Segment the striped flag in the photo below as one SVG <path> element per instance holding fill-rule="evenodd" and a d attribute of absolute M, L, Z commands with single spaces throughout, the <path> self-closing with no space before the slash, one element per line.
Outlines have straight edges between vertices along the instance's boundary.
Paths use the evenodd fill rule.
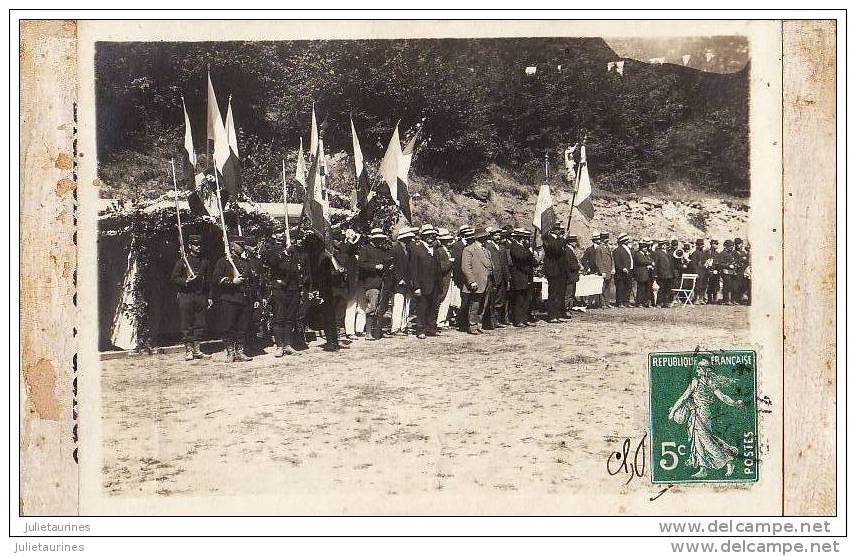
<path fill-rule="evenodd" d="M 594 218 L 594 209 L 591 198 L 592 192 L 591 183 L 586 160 L 586 146 L 583 144 L 580 151 L 579 174 L 574 205 L 581 214 L 589 221 Z"/>
<path fill-rule="evenodd" d="M 303 215 L 309 219 L 312 229 L 326 245 L 331 238 L 330 234 L 329 209 L 324 191 L 322 170 L 323 162 L 323 144 L 319 141 L 318 155 L 312 161 L 308 176 L 306 198 L 303 208 Z"/>
<path fill-rule="evenodd" d="M 303 148 L 303 143 L 301 137 L 300 142 L 299 150 L 297 155 L 295 175 L 295 180 L 302 185 L 305 193 L 307 186 L 307 180 L 306 182 L 307 172 Z"/>
<path fill-rule="evenodd" d="M 367 171 L 364 164 L 364 160 L 360 144 L 352 117 L 350 120 L 352 137 L 353 151 L 353 156 L 355 168 L 355 174 L 357 182 L 354 208 L 359 208 L 365 206 L 370 188 Z"/>
<path fill-rule="evenodd" d="M 231 101 L 231 95 L 229 99 L 225 126 L 225 130 L 229 151 L 227 159 L 222 171 L 223 179 L 221 185 L 227 193 L 237 199 L 241 184 L 240 177 L 240 165 L 236 131 L 234 123 Z"/>
<path fill-rule="evenodd" d="M 555 215 L 552 196 L 550 191 L 549 184 L 545 181 L 541 186 L 535 207 L 535 212 L 533 220 L 533 224 L 538 231 L 540 236 L 548 232 L 552 227 L 555 221 Z"/>
<path fill-rule="evenodd" d="M 401 208 L 399 197 L 399 171 L 402 155 L 399 136 L 398 125 L 396 125 L 383 158 L 380 165 L 380 174 L 384 183 L 386 183 L 391 199 Z M 406 214 L 408 221 L 410 220 L 409 214 Z"/>
<path fill-rule="evenodd" d="M 402 151 L 398 169 L 397 197 L 396 201 L 409 223 L 411 220 L 411 213 L 409 189 L 409 171 L 417 142 L 419 133 L 418 129 L 417 131 Z"/>

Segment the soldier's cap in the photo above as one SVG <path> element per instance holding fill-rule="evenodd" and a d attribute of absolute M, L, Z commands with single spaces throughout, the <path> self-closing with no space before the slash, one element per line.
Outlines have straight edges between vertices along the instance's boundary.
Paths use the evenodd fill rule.
<path fill-rule="evenodd" d="M 473 239 L 482 239 L 487 238 L 488 234 L 487 230 L 483 228 L 476 229 L 472 236 Z"/>
<path fill-rule="evenodd" d="M 202 240 L 202 235 L 200 234 L 192 234 L 188 235 L 188 243 L 191 244 L 200 244 Z"/>
<path fill-rule="evenodd" d="M 620 244 L 625 242 L 629 240 L 629 236 L 625 233 L 621 233 L 617 238 L 617 242 Z"/>
<path fill-rule="evenodd" d="M 695 243 L 697 244 L 695 245 L 703 245 L 705 240 L 703 239 L 697 239 Z"/>
<path fill-rule="evenodd" d="M 734 244 L 734 242 L 732 240 L 728 239 L 724 241 L 724 246 L 733 246 Z"/>
<path fill-rule="evenodd" d="M 438 234 L 438 239 L 442 241 L 445 241 L 454 239 L 453 235 L 451 233 L 448 229 L 444 228 L 440 228 L 437 230 Z"/>
<path fill-rule="evenodd" d="M 386 239 L 387 237 L 386 235 L 381 228 L 373 228 L 370 232 L 368 237 L 371 239 Z"/>
<path fill-rule="evenodd" d="M 738 238 L 740 237 L 734 239 L 734 244 L 743 244 L 743 242 L 742 238 Z"/>
<path fill-rule="evenodd" d="M 424 224 L 420 227 L 419 232 L 420 236 L 434 235 L 435 236 L 437 235 L 437 231 L 432 224 Z"/>

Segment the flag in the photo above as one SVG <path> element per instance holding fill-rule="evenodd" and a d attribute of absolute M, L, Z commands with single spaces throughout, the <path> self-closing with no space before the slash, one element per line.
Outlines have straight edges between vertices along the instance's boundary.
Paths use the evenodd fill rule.
<path fill-rule="evenodd" d="M 223 125 L 221 115 L 212 83 L 209 70 L 207 78 L 207 139 L 209 146 L 212 146 L 216 139 L 216 133 L 218 122 L 221 127 Z"/>
<path fill-rule="evenodd" d="M 574 202 L 574 205 L 580 213 L 584 215 L 589 221 L 593 219 L 594 215 L 594 209 L 591 198 L 592 191 L 589 173 L 588 171 L 586 157 L 586 147 L 582 144 L 580 152 L 579 175 Z"/>
<path fill-rule="evenodd" d="M 555 213 L 553 207 L 553 203 L 552 196 L 550 191 L 549 184 L 545 181 L 541 186 L 535 207 L 535 212 L 533 220 L 533 224 L 540 233 L 542 235 L 551 229 L 555 221 Z"/>
<path fill-rule="evenodd" d="M 237 199 L 240 188 L 240 165 L 237 138 L 234 122 L 230 96 L 229 100 L 225 125 L 225 130 L 229 151 L 226 162 L 223 167 L 222 171 L 223 179 L 220 186 L 231 196 Z"/>
<path fill-rule="evenodd" d="M 314 106 L 314 101 L 312 107 L 311 119 L 310 140 L 309 149 L 310 155 L 310 159 L 316 156 L 318 148 L 319 135 L 318 128 Z"/>
<path fill-rule="evenodd" d="M 365 205 L 367 200 L 370 187 L 368 177 L 368 173 L 365 167 L 363 156 L 354 123 L 352 118 L 350 119 L 352 136 L 353 152 L 353 156 L 355 168 L 355 174 L 357 182 L 356 189 L 355 208 L 359 208 Z"/>
<path fill-rule="evenodd" d="M 321 168 L 323 156 L 323 151 L 319 148 L 318 155 L 312 161 L 309 171 L 306 198 L 303 208 L 303 215 L 309 219 L 312 229 L 316 233 L 326 246 L 331 238 L 330 233 L 329 210 L 323 189 L 322 173 Z"/>
<path fill-rule="evenodd" d="M 190 120 L 186 108 L 183 96 L 182 101 L 185 129 L 183 163 L 185 182 L 188 189 L 193 190 L 197 186 L 196 171 L 197 160 L 194 148 Z"/>
<path fill-rule="evenodd" d="M 184 180 L 186 188 L 191 192 L 187 199 L 192 214 L 200 216 L 208 215 L 213 216 L 219 216 L 219 211 L 214 190 L 206 183 L 204 169 L 197 170 L 197 159 L 194 148 L 190 120 L 182 96 L 185 126 L 185 134 L 183 158 Z"/>
<path fill-rule="evenodd" d="M 305 162 L 302 139 L 301 137 L 300 142 L 299 150 L 297 155 L 295 175 L 295 180 L 303 186 L 304 191 L 306 191 L 307 185 L 306 177 L 307 173 Z"/>
<path fill-rule="evenodd" d="M 380 165 L 380 174 L 383 181 L 388 187 L 389 192 L 392 199 L 397 202 L 398 177 L 400 160 L 402 155 L 399 138 L 398 125 L 396 125 L 383 158 Z"/>
<path fill-rule="evenodd" d="M 400 207 L 408 222 L 411 222 L 411 213 L 409 189 L 409 171 L 418 138 L 419 132 L 418 130 L 406 145 L 402 151 L 398 166 L 398 179 L 396 191 L 398 196 L 394 199 Z"/>

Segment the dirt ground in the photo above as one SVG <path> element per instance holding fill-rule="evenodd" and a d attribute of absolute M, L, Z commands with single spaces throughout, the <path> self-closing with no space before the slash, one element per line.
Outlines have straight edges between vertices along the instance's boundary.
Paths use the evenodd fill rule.
<path fill-rule="evenodd" d="M 183 362 L 183 354 L 128 357 L 102 362 L 103 488 L 110 497 L 149 496 L 296 494 L 343 491 L 377 497 L 438 493 L 450 497 L 463 492 L 579 493 L 600 483 L 615 486 L 617 479 L 606 472 L 606 461 L 626 437 L 641 437 L 647 429 L 647 354 L 651 351 L 686 351 L 697 347 L 745 347 L 748 334 L 747 307 L 703 306 L 666 309 L 613 309 L 577 314 L 568 322 L 521 329 L 507 328 L 477 337 L 448 330 L 436 339 L 395 338 L 377 342 L 356 341 L 348 351 L 331 354 L 314 347 L 301 356 L 279 359 L 267 354 L 245 364 L 226 364 L 218 356 L 208 361 Z"/>

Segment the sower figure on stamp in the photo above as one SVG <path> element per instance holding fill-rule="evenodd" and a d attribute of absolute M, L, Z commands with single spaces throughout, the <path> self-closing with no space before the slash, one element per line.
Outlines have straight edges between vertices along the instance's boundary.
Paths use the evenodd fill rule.
<path fill-rule="evenodd" d="M 510 285 L 512 300 L 512 323 L 516 327 L 532 326 L 529 322 L 529 312 L 531 289 L 534 273 L 535 261 L 534 256 L 529 247 L 529 234 L 525 229 L 517 228 L 512 235 L 512 244 L 510 248 L 511 261 L 510 272 Z"/>
<path fill-rule="evenodd" d="M 305 276 L 301 258 L 297 252 L 296 246 L 286 246 L 285 225 L 278 225 L 273 229 L 274 243 L 263 255 L 264 259 L 271 271 L 271 300 L 273 311 L 272 329 L 277 349 L 275 356 L 280 357 L 287 355 L 301 355 L 296 349 L 298 336 L 301 332 L 298 324 L 300 313 L 301 291 L 305 286 Z"/>
<path fill-rule="evenodd" d="M 380 228 L 373 228 L 368 235 L 369 243 L 360 247 L 358 259 L 358 264 L 361 288 L 365 292 L 366 334 L 367 340 L 376 340 L 382 338 L 382 321 L 384 308 L 380 308 L 381 292 L 389 258 L 389 251 L 385 246 L 387 237 Z"/>
<path fill-rule="evenodd" d="M 696 365 L 695 374 L 687 388 L 669 410 L 668 418 L 676 423 L 686 425 L 690 448 L 686 466 L 699 469 L 692 477 L 699 478 L 706 477 L 709 469 L 718 470 L 724 468 L 726 478 L 734 473 L 734 460 L 739 450 L 716 435 L 713 429 L 715 423 L 714 404 L 717 399 L 725 404 L 739 409 L 745 407 L 745 401 L 738 399 L 733 399 L 720 390 L 722 386 L 731 382 L 731 378 L 717 375 L 711 371 L 710 362 L 706 359 L 700 359 Z"/>
<path fill-rule="evenodd" d="M 173 269 L 171 277 L 178 290 L 177 298 L 183 342 L 185 347 L 185 360 L 201 359 L 210 357 L 201 353 L 200 346 L 200 341 L 205 330 L 205 322 L 206 310 L 213 304 L 213 300 L 208 298 L 209 286 L 209 274 L 210 268 L 208 260 L 201 255 L 201 235 L 188 235 L 186 259 L 180 256 Z"/>
<path fill-rule="evenodd" d="M 411 281 L 413 289 L 413 297 L 416 302 L 416 319 L 417 337 L 421 339 L 437 335 L 437 310 L 439 306 L 440 271 L 440 261 L 433 243 L 438 234 L 431 224 L 424 224 L 420 230 L 420 238 L 410 246 L 410 257 Z"/>
<path fill-rule="evenodd" d="M 557 222 L 549 232 L 543 238 L 544 257 L 543 270 L 548 283 L 547 316 L 547 322 L 553 323 L 561 321 L 565 317 L 564 310 L 565 296 L 568 278 L 568 264 L 566 259 L 564 235 L 564 230 L 561 224 Z"/>
<path fill-rule="evenodd" d="M 225 348 L 227 361 L 234 362 L 243 362 L 253 360 L 243 352 L 243 343 L 250 316 L 251 307 L 248 292 L 248 287 L 252 287 L 254 283 L 251 267 L 247 259 L 242 258 L 244 241 L 243 237 L 233 237 L 230 242 L 231 261 L 225 256 L 219 259 L 214 268 L 212 278 L 212 288 L 216 287 L 219 293 L 218 300 L 221 334 Z"/>
<path fill-rule="evenodd" d="M 465 284 L 465 289 L 468 295 L 468 313 L 466 331 L 471 334 L 483 334 L 482 323 L 492 285 L 492 265 L 490 256 L 483 244 L 488 235 L 484 229 L 480 229 L 473 234 L 472 241 L 463 249 L 461 266 Z"/>

